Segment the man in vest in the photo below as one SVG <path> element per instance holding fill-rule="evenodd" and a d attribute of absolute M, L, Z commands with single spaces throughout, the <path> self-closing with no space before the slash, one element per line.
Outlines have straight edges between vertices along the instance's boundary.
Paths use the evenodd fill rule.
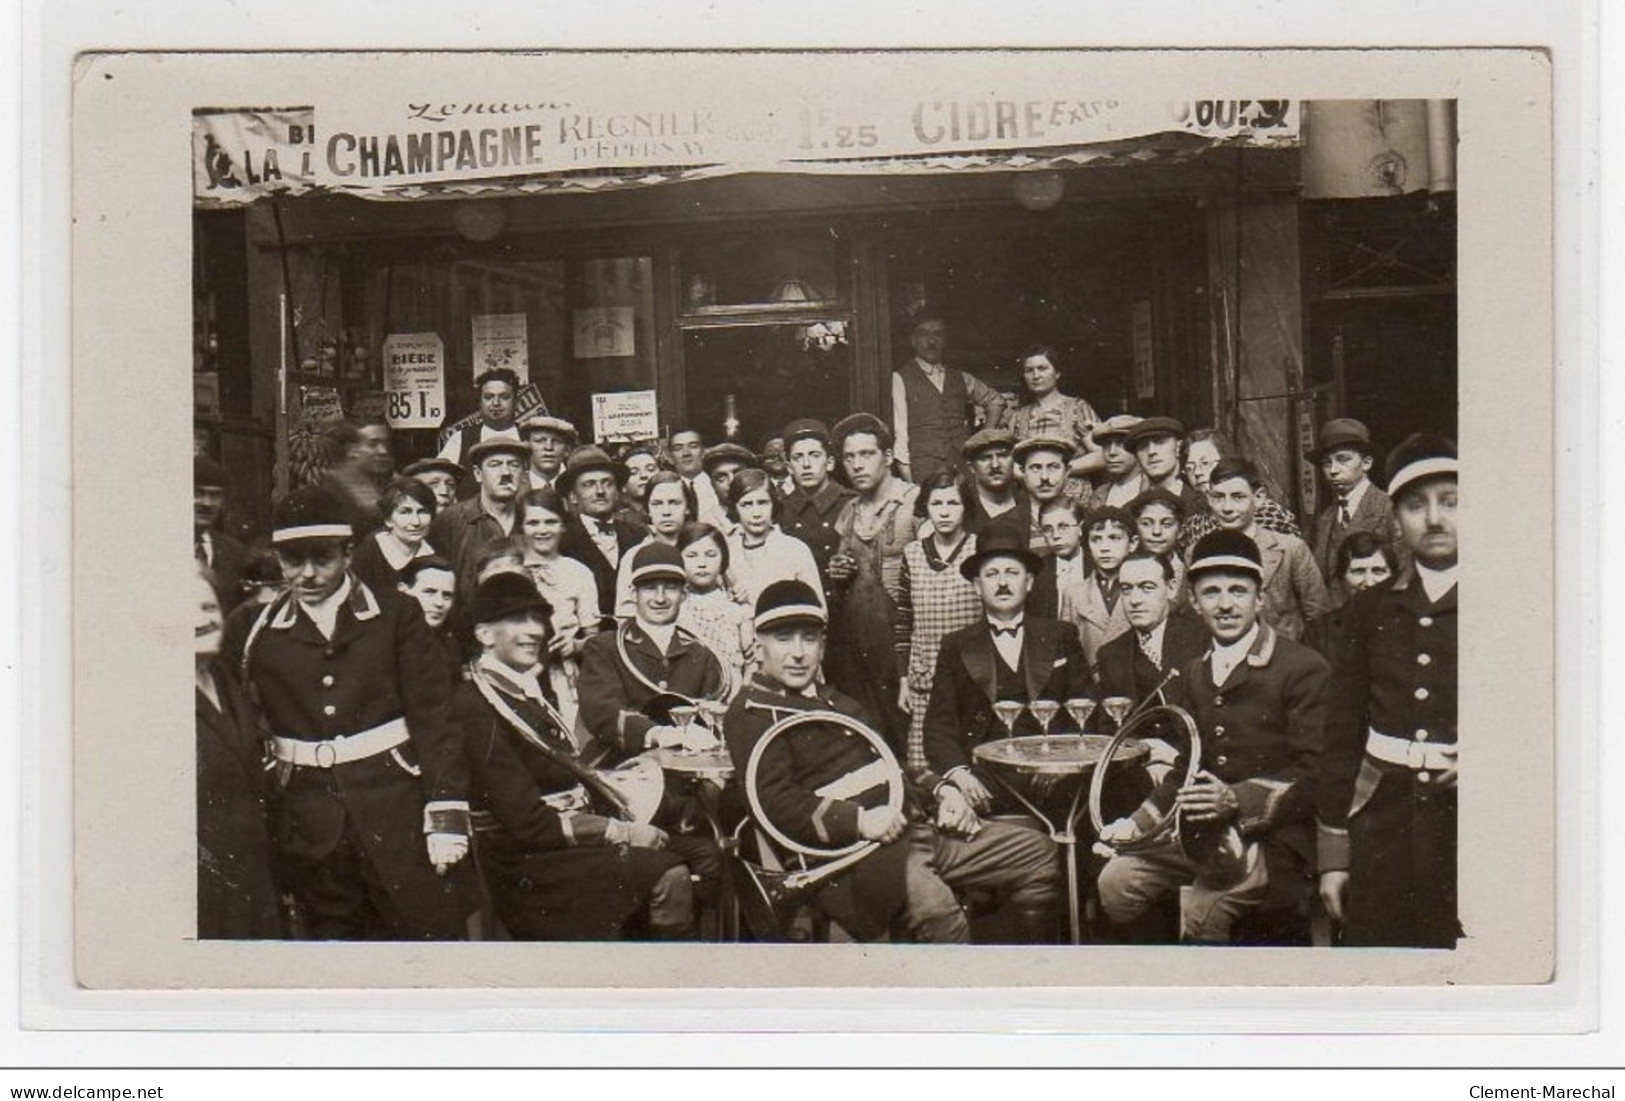
<path fill-rule="evenodd" d="M 437 456 L 457 464 L 465 470 L 470 466 L 469 453 L 476 444 L 493 439 L 519 440 L 519 432 L 513 420 L 520 382 L 516 373 L 508 368 L 495 368 L 481 373 L 475 380 L 475 389 L 478 395 L 480 420 L 449 435 Z"/>
<path fill-rule="evenodd" d="M 971 374 L 946 367 L 942 361 L 947 342 L 947 322 L 941 314 L 924 310 L 915 317 L 909 338 L 916 356 L 893 373 L 892 392 L 894 454 L 905 479 L 921 484 L 943 467 L 958 461 L 962 446 L 975 426 L 969 420 L 969 407 L 974 404 L 981 412 L 982 426 L 1001 427 L 1007 410 L 1004 398 Z"/>

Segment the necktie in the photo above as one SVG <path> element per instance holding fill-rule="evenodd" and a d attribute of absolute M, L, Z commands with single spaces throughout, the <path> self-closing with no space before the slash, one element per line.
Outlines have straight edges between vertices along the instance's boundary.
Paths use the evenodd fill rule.
<path fill-rule="evenodd" d="M 1151 632 L 1136 632 L 1139 650 L 1159 673 L 1162 668 L 1160 657 L 1153 644 L 1153 637 Z"/>
<path fill-rule="evenodd" d="M 196 561 L 200 567 L 207 568 L 211 567 L 209 546 L 201 532 L 194 536 L 194 552 Z"/>

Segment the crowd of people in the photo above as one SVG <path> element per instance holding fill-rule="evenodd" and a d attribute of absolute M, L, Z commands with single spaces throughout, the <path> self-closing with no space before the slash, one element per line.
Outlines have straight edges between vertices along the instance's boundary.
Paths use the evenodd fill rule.
<path fill-rule="evenodd" d="M 793 419 L 755 451 L 687 429 L 613 450 L 580 441 L 576 425 L 546 412 L 514 422 L 517 379 L 501 369 L 479 377 L 480 421 L 447 434 L 439 454 L 396 471 L 386 425 L 334 425 L 334 465 L 276 502 L 263 544 L 251 551 L 221 530 L 231 476 L 208 457 L 195 461 L 198 730 L 198 935 L 203 938 L 420 939 L 689 939 L 721 936 L 733 825 L 759 814 L 811 849 L 873 851 L 802 900 L 853 939 L 967 943 L 979 907 L 993 936 L 1025 944 L 1062 940 L 1069 880 L 1058 847 L 975 752 L 989 741 L 1042 734 L 1112 733 L 1121 716 L 1037 704 L 1116 699 L 1182 708 L 1201 735 L 1200 769 L 1182 769 L 1191 748 L 1147 729 L 1147 762 L 1113 786 L 1111 818 L 1077 857 L 1089 941 L 1308 944 L 1312 913 L 1325 912 L 1340 944 L 1450 948 L 1456 944 L 1456 448 L 1443 436 L 1411 436 L 1379 461 L 1366 427 L 1346 418 L 1322 425 L 1313 454 L 1331 503 L 1301 524 L 1229 438 L 1164 416 L 1099 415 L 1065 393 L 1055 351 L 1039 346 L 1021 358 L 1027 400 L 1016 407 L 944 361 L 946 321 L 923 313 L 912 332 L 916 356 L 894 374 L 894 423 L 861 411 L 833 424 Z M 868 759 L 853 727 L 876 732 L 895 758 L 904 800 L 843 780 Z M 659 768 L 672 751 L 732 761 L 698 786 Z M 818 712 L 764 755 L 762 741 L 788 715 Z"/>

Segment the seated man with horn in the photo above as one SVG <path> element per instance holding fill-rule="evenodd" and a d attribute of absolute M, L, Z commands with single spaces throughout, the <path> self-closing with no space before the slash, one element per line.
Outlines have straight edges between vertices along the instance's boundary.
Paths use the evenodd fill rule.
<path fill-rule="evenodd" d="M 873 940 L 887 933 L 922 943 L 967 943 L 969 924 L 954 889 L 989 890 L 1014 910 L 1016 939 L 1030 944 L 1054 941 L 1060 870 L 1053 842 L 1038 832 L 1002 822 L 978 822 L 960 790 L 945 784 L 928 797 L 914 789 L 857 702 L 819 682 L 828 615 L 808 584 L 784 579 L 767 586 L 756 601 L 755 624 L 763 666 L 729 709 L 722 724 L 740 783 L 759 827 L 805 852 L 844 853 L 827 865 L 835 874 L 808 882 L 811 904 L 858 940 Z M 925 820 L 920 808 L 932 807 L 935 825 Z"/>
<path fill-rule="evenodd" d="M 580 760 L 571 727 L 560 718 L 543 673 L 552 609 L 525 575 L 498 572 L 479 584 L 469 609 L 481 651 L 454 695 L 454 724 L 466 742 L 475 827 L 480 839 L 480 861 L 497 915 L 510 934 L 518 940 L 609 940 L 641 935 L 655 939 L 683 939 L 693 933 L 693 904 L 688 865 L 668 851 L 666 831 L 640 821 L 624 794 Z M 655 777 L 650 810 L 660 794 L 659 777 Z"/>

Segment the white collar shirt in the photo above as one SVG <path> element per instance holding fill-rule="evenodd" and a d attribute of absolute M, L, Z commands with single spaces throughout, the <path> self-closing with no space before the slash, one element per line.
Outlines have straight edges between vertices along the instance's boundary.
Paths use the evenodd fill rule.
<path fill-rule="evenodd" d="M 350 595 L 352 587 L 347 575 L 337 590 L 322 602 L 314 605 L 300 604 L 301 608 L 325 638 L 331 639 L 336 628 L 336 620 L 340 609 Z"/>
<path fill-rule="evenodd" d="M 1416 562 L 1416 572 L 1421 584 L 1431 603 L 1436 603 L 1457 584 L 1457 566 L 1452 566 L 1442 570 L 1435 570 Z"/>
<path fill-rule="evenodd" d="M 1215 644 L 1211 657 L 1212 673 L 1215 686 L 1223 686 L 1237 667 L 1243 663 L 1257 639 L 1260 629 L 1256 621 L 1246 634 L 1234 642 L 1227 645 Z"/>
<path fill-rule="evenodd" d="M 988 624 L 993 634 L 993 642 L 1000 656 L 1011 669 L 1019 669 L 1022 648 L 1024 641 L 1024 618 L 1010 623 L 1002 623 L 989 619 Z M 1009 633 L 1013 627 L 1014 633 Z"/>

